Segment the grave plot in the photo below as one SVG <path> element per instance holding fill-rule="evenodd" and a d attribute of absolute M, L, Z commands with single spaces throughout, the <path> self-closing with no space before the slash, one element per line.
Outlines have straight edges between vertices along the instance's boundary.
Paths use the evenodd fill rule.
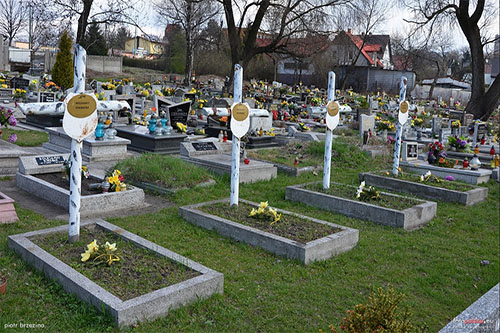
<path fill-rule="evenodd" d="M 329 188 L 325 190 L 321 183 L 312 183 L 289 186 L 286 189 L 286 199 L 291 201 L 300 202 L 312 206 L 349 216 L 389 226 L 402 228 L 406 230 L 412 230 L 423 226 L 431 220 L 436 215 L 437 205 L 435 202 L 421 200 L 384 192 L 380 192 L 375 189 L 365 188 L 363 182 L 358 189 L 354 186 L 332 182 Z M 357 199 L 357 194 L 362 195 Z"/>
<path fill-rule="evenodd" d="M 260 160 L 272 163 L 281 171 L 293 176 L 298 176 L 304 173 L 317 171 L 322 169 L 324 145 L 323 143 L 315 142 L 302 142 L 298 143 L 293 143 L 281 148 L 267 149 L 248 151 L 248 157 L 253 159 Z"/>
<path fill-rule="evenodd" d="M 16 174 L 16 185 L 21 189 L 64 208 L 68 208 L 70 200 L 69 180 L 64 178 L 64 162 L 69 158 L 69 154 L 55 155 L 24 156 L 19 158 L 19 170 Z M 127 209 L 139 208 L 144 206 L 144 191 L 138 187 L 118 185 L 118 190 L 113 191 L 113 184 L 108 182 L 106 186 L 106 179 L 99 179 L 91 176 L 88 178 L 82 177 L 81 206 L 80 211 L 83 216 L 90 216 L 105 212 Z M 120 184 L 124 183 L 120 180 Z"/>
<path fill-rule="evenodd" d="M 169 311 L 214 295 L 223 293 L 223 275 L 103 220 L 98 219 L 82 223 L 80 239 L 73 243 L 67 243 L 67 225 L 15 235 L 8 237 L 8 246 L 25 260 L 24 261 L 42 271 L 47 277 L 60 283 L 64 290 L 75 295 L 82 300 L 94 306 L 99 310 L 109 312 L 118 327 L 126 327 L 141 321 L 147 321 L 166 316 Z M 94 252 L 89 259 L 82 263 L 85 258 L 84 252 Z M 104 259 L 101 265 L 98 256 L 102 254 Z M 93 247 L 92 243 L 100 248 Z"/>
<path fill-rule="evenodd" d="M 120 126 L 116 128 L 118 137 L 130 140 L 131 144 L 129 145 L 129 149 L 140 152 L 149 152 L 163 154 L 179 154 L 179 145 L 188 136 L 185 134 L 172 132 L 172 133 L 164 135 L 159 135 L 151 134 L 147 127 L 138 125 L 129 125 L 127 126 Z"/>
<path fill-rule="evenodd" d="M 441 178 L 445 178 L 451 176 L 456 180 L 475 185 L 488 182 L 492 174 L 492 170 L 482 169 L 474 170 L 468 169 L 448 167 L 442 167 L 435 165 L 431 165 L 426 161 L 422 161 L 404 161 L 400 162 L 400 166 L 406 168 L 410 172 L 422 175 L 426 174 L 429 171 L 436 176 Z"/>
<path fill-rule="evenodd" d="M 455 180 L 439 178 L 429 173 L 427 176 L 414 174 L 405 172 L 399 172 L 398 176 L 394 176 L 391 171 L 380 171 L 376 172 L 359 173 L 359 177 L 360 181 L 365 181 L 366 184 L 398 192 L 402 192 L 437 201 L 453 202 L 457 202 L 464 205 L 473 205 L 487 199 L 488 193 L 488 188 L 475 186 L 470 184 L 460 182 Z"/>
<path fill-rule="evenodd" d="M 213 177 L 208 171 L 197 166 L 188 163 L 176 157 L 146 153 L 136 157 L 131 157 L 119 162 L 114 168 L 119 170 L 123 173 L 128 175 L 128 181 L 132 184 L 145 190 L 162 195 L 167 194 L 172 194 L 182 189 L 191 188 L 201 186 L 209 186 L 215 184 Z"/>
<path fill-rule="evenodd" d="M 230 207 L 229 199 L 225 199 L 193 205 L 180 207 L 178 214 L 188 221 L 209 230 L 214 230 L 223 235 L 251 245 L 260 247 L 274 254 L 301 261 L 306 264 L 319 260 L 324 260 L 341 253 L 348 251 L 356 246 L 359 235 L 358 230 L 346 227 L 279 209 L 272 209 L 266 202 L 260 204 L 240 199 L 240 205 Z"/>
<path fill-rule="evenodd" d="M 127 157 L 127 146 L 131 144 L 130 140 L 118 137 L 111 138 L 103 137 L 103 140 L 96 139 L 95 135 L 91 135 L 83 140 L 82 149 L 82 159 L 86 161 L 101 161 L 120 160 Z M 62 153 L 69 153 L 71 149 L 71 143 L 72 139 L 66 134 L 62 127 L 49 127 L 45 129 L 49 135 L 49 141 L 43 144 L 43 147 L 52 151 Z"/>
<path fill-rule="evenodd" d="M 219 142 L 207 142 L 202 141 L 198 142 L 181 142 L 181 158 L 186 161 L 212 171 L 220 175 L 225 174 L 231 174 L 231 155 L 224 153 L 224 149 Z M 249 183 L 261 180 L 269 180 L 277 176 L 277 169 L 273 164 L 252 159 L 247 158 L 240 163 L 239 180 L 242 183 Z"/>

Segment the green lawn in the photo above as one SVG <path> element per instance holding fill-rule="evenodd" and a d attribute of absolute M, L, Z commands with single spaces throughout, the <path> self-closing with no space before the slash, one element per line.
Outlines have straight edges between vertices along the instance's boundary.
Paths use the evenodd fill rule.
<path fill-rule="evenodd" d="M 41 146 L 44 142 L 48 142 L 48 134 L 42 131 L 26 130 L 16 130 L 9 128 L 3 128 L 2 130 L 1 139 L 8 141 L 9 137 L 13 134 L 17 134 L 17 141 L 14 143 L 19 146 L 28 147 Z"/>
<path fill-rule="evenodd" d="M 113 218 L 110 222 L 224 274 L 224 294 L 171 312 L 163 319 L 137 325 L 134 330 L 139 332 L 200 331 L 250 331 L 279 332 L 328 330 L 328 324 L 338 324 L 353 306 L 366 301 L 373 288 L 390 285 L 397 291 L 406 294 L 402 306 L 411 308 L 414 325 L 435 333 L 499 281 L 499 185 L 490 181 L 488 200 L 471 207 L 439 202 L 437 215 L 426 227 L 412 232 L 386 227 L 328 212 L 285 200 L 285 187 L 289 185 L 321 180 L 322 173 L 291 177 L 280 175 L 272 181 L 240 185 L 240 197 L 256 202 L 267 201 L 274 207 L 285 209 L 342 225 L 359 229 L 359 244 L 351 251 L 324 261 L 305 266 L 298 262 L 275 256 L 263 250 L 240 243 L 188 223 L 178 216 L 176 207 L 164 209 L 158 213 L 135 217 Z M 0 296 L 0 328 L 9 323 L 42 323 L 49 331 L 117 331 L 111 318 L 63 291 L 57 283 L 51 281 L 26 264 L 6 246 L 8 235 L 65 224 L 68 221 L 48 221 L 33 212 L 18 207 L 19 223 L 0 226 L 0 272 L 9 278 L 7 293 Z M 352 158 L 348 161 L 334 160 L 331 176 L 332 181 L 358 185 L 357 172 L 389 168 L 388 164 L 379 159 L 375 162 L 362 156 L 354 158 L 347 148 L 342 154 Z M 171 197 L 177 206 L 202 202 L 228 197 L 230 192 L 229 177 L 225 176 L 214 186 L 181 190 Z M 486 266 L 479 265 L 481 260 L 489 260 L 490 264 Z"/>

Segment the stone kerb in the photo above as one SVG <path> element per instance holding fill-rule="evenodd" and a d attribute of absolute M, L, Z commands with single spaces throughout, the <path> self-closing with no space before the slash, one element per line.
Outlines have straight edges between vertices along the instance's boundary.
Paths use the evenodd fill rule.
<path fill-rule="evenodd" d="M 387 189 L 394 191 L 404 192 L 429 199 L 438 201 L 457 202 L 464 205 L 473 205 L 487 199 L 488 193 L 488 188 L 482 187 L 477 187 L 465 192 L 438 187 L 390 177 L 386 177 L 369 173 L 360 173 L 359 176 L 360 181 L 365 181 L 367 185 L 370 185 Z"/>
<path fill-rule="evenodd" d="M 315 223 L 326 224 L 330 226 L 342 229 L 341 231 L 313 241 L 304 244 L 251 227 L 201 211 L 199 207 L 221 202 L 229 202 L 229 199 L 220 200 L 185 206 L 179 208 L 179 215 L 189 222 L 209 230 L 215 230 L 220 234 L 254 246 L 260 247 L 272 253 L 289 258 L 298 260 L 306 264 L 319 260 L 325 260 L 331 257 L 349 250 L 356 246 L 359 236 L 359 230 L 316 219 L 284 210 L 278 209 L 280 213 L 297 216 Z M 240 198 L 240 202 L 258 206 L 258 204 Z"/>
<path fill-rule="evenodd" d="M 124 301 L 112 294 L 69 266 L 34 244 L 29 238 L 52 233 L 67 232 L 67 225 L 15 235 L 8 237 L 8 246 L 24 259 L 23 260 L 45 274 L 50 279 L 55 279 L 60 283 L 64 290 L 75 295 L 84 301 L 102 311 L 103 307 L 114 319 L 117 326 L 122 327 L 129 326 L 139 321 L 152 320 L 167 315 L 168 311 L 202 299 L 206 299 L 214 294 L 223 294 L 224 275 L 199 264 L 103 220 L 97 219 L 81 223 L 82 227 L 94 224 L 99 227 L 160 256 L 169 258 L 174 261 L 202 274 L 182 282 Z"/>
<path fill-rule="evenodd" d="M 408 231 L 422 227 L 435 217 L 437 209 L 437 203 L 415 199 L 421 203 L 414 206 L 403 210 L 399 210 L 377 206 L 372 204 L 360 201 L 348 199 L 306 189 L 307 184 L 300 184 L 302 185 L 287 186 L 285 198 L 290 201 L 299 202 L 326 210 L 369 221 L 379 224 L 394 227 L 400 227 Z M 389 193 L 382 192 L 380 193 L 397 198 L 402 198 L 401 196 Z"/>

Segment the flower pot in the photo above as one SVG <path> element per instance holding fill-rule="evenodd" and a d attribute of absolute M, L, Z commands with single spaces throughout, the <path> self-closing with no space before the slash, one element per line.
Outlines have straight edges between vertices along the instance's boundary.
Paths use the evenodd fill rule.
<path fill-rule="evenodd" d="M 0 294 L 4 294 L 6 289 L 7 279 L 6 277 L 0 275 Z"/>

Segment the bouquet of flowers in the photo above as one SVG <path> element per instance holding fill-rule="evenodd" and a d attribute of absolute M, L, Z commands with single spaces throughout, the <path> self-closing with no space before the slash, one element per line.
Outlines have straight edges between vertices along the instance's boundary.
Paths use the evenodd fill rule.
<path fill-rule="evenodd" d="M 461 125 L 460 120 L 456 120 L 452 122 L 451 125 L 452 128 L 456 128 L 458 129 Z"/>
<path fill-rule="evenodd" d="M 417 127 L 421 127 L 423 123 L 423 119 L 421 118 L 416 118 L 412 120 L 411 121 L 411 127 L 413 128 Z"/>
<path fill-rule="evenodd" d="M 26 90 L 17 88 L 17 89 L 14 90 L 14 94 L 13 97 L 17 99 L 24 99 L 26 96 L 26 92 L 27 94 Z"/>
<path fill-rule="evenodd" d="M 448 139 L 449 146 L 457 149 L 462 151 L 469 150 L 469 145 L 463 136 L 462 137 L 458 137 L 457 135 L 453 136 L 449 136 Z"/>
<path fill-rule="evenodd" d="M 383 120 L 376 123 L 377 131 L 385 131 L 383 130 L 391 131 L 395 131 L 396 129 L 395 125 L 390 121 L 388 120 Z"/>
<path fill-rule="evenodd" d="M 17 120 L 13 114 L 13 112 L 11 109 L 7 109 L 2 106 L 1 108 L 0 106 L 0 136 L 2 133 L 1 126 L 8 127 L 8 125 L 15 126 L 17 125 Z M 16 142 L 17 140 L 17 134 L 13 134 L 9 137 L 8 141 L 12 143 Z"/>

